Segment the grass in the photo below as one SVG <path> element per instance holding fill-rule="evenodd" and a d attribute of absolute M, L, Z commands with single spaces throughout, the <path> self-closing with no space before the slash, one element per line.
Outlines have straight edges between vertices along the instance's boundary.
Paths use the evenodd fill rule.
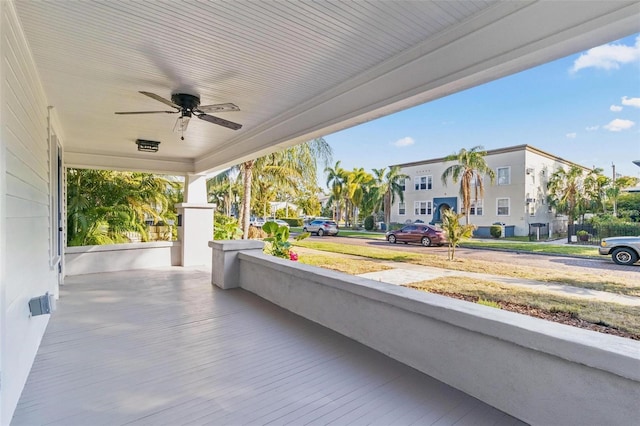
<path fill-rule="evenodd" d="M 346 230 L 340 227 L 339 232 L 339 236 L 342 237 L 361 238 L 368 239 L 385 240 L 385 233 L 380 233 L 364 231 L 358 231 Z M 292 232 L 303 232 L 303 227 L 291 227 L 290 230 Z"/>
<path fill-rule="evenodd" d="M 621 330 L 640 335 L 640 308 L 561 295 L 550 292 L 529 290 L 487 280 L 452 276 L 410 284 L 406 287 L 428 292 L 450 294 L 454 293 L 478 298 L 478 303 L 500 309 L 500 302 L 522 305 L 551 312 L 560 312 L 596 324 L 604 324 Z M 320 254 L 303 246 L 299 248 L 301 262 L 354 275 L 370 272 L 392 269 L 375 261 L 365 260 L 357 256 L 362 249 L 379 260 L 393 260 L 399 258 L 389 254 L 390 250 L 345 246 L 340 246 L 346 249 L 351 247 L 356 250 L 344 250 L 352 253 L 333 253 Z M 325 248 L 334 248 L 335 243 L 322 242 L 310 244 L 307 240 L 305 245 L 321 246 Z M 424 255 L 410 254 L 403 257 L 415 260 Z"/>
<path fill-rule="evenodd" d="M 564 296 L 558 294 L 520 289 L 510 286 L 489 281 L 484 281 L 463 277 L 447 277 L 406 285 L 408 287 L 424 291 L 454 293 L 477 297 L 490 306 L 498 307 L 497 301 L 501 301 L 521 305 L 526 305 L 552 312 L 566 312 L 577 318 L 596 324 L 603 324 L 629 332 L 640 335 L 640 308 L 636 307 Z"/>
<path fill-rule="evenodd" d="M 305 254 L 301 253 L 299 257 L 299 262 L 311 265 L 346 273 L 353 275 L 357 275 L 372 272 L 376 272 L 384 270 L 393 269 L 389 267 L 376 262 L 364 260 L 359 260 L 356 262 L 351 258 L 340 257 L 333 255 Z"/>
<path fill-rule="evenodd" d="M 640 296 L 640 286 L 638 282 L 631 282 L 627 279 L 610 274 L 605 276 L 584 272 L 571 272 L 523 266 L 470 259 L 460 258 L 454 261 L 449 261 L 443 256 L 425 253 L 425 254 L 402 252 L 386 249 L 347 245 L 329 241 L 303 240 L 295 243 L 296 246 L 329 252 L 358 256 L 381 261 L 403 262 L 452 270 L 481 273 L 569 285 L 577 287 L 591 289 L 635 296 Z"/>
<path fill-rule="evenodd" d="M 523 252 L 538 253 L 545 253 L 561 255 L 575 255 L 593 257 L 599 257 L 598 251 L 596 246 L 564 245 L 558 245 L 530 242 L 524 242 L 497 240 L 468 240 L 461 244 L 462 247 L 493 248 Z"/>

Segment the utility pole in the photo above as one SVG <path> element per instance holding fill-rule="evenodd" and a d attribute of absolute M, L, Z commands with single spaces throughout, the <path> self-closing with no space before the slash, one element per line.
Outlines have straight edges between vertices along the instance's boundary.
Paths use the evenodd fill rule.
<path fill-rule="evenodd" d="M 617 191 L 616 178 L 615 165 L 612 161 L 612 184 L 614 189 L 613 206 L 613 216 L 617 218 Z"/>

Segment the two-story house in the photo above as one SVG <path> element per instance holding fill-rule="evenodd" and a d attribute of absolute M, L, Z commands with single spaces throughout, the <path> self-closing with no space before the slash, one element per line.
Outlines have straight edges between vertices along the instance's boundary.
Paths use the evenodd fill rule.
<path fill-rule="evenodd" d="M 544 233 L 554 232 L 566 229 L 566 217 L 556 215 L 547 202 L 547 183 L 550 175 L 560 168 L 566 168 L 577 164 L 528 145 L 519 145 L 487 151 L 485 162 L 495 171 L 495 180 L 492 185 L 488 176 L 483 176 L 484 190 L 484 197 L 472 201 L 470 212 L 470 222 L 480 227 L 487 227 L 495 223 L 502 223 L 512 228 L 515 236 L 526 236 L 535 229 L 531 224 L 544 224 Z M 440 222 L 442 209 L 450 208 L 458 212 L 462 212 L 462 201 L 459 194 L 460 182 L 454 183 L 450 178 L 445 186 L 442 182 L 441 176 L 448 167 L 457 163 L 443 158 L 437 158 L 410 163 L 400 164 L 401 172 L 409 176 L 404 185 L 404 202 L 396 200 L 392 207 L 391 222 L 402 223 L 420 221 L 432 223 Z M 586 167 L 578 165 L 588 171 Z"/>

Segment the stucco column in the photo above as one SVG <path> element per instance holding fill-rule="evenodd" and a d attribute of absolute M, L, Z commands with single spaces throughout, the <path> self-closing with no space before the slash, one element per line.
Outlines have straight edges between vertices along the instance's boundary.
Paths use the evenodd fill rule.
<path fill-rule="evenodd" d="M 223 289 L 240 287 L 239 274 L 239 264 L 238 253 L 250 251 L 263 252 L 264 242 L 256 240 L 224 240 L 222 241 L 210 241 L 208 244 L 212 251 L 212 268 L 211 283 Z"/>
<path fill-rule="evenodd" d="M 188 175 L 185 179 L 184 203 L 176 204 L 177 211 L 181 218 L 178 230 L 179 238 L 181 242 L 181 266 L 209 265 L 211 261 L 211 255 L 208 247 L 208 243 L 213 237 L 213 219 L 215 204 L 207 203 L 206 177 L 202 175 Z"/>

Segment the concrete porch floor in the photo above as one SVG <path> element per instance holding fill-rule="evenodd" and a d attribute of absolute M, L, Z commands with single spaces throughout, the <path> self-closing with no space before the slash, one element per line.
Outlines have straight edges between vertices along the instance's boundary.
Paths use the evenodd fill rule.
<path fill-rule="evenodd" d="M 244 290 L 221 290 L 210 286 L 210 272 L 198 269 L 170 268 L 109 273 L 67 277 L 56 311 L 52 317 L 11 425 L 105 425 L 150 424 L 157 425 L 244 424 L 433 425 L 515 425 L 521 422 L 467 395 L 343 336 L 282 309 Z"/>

